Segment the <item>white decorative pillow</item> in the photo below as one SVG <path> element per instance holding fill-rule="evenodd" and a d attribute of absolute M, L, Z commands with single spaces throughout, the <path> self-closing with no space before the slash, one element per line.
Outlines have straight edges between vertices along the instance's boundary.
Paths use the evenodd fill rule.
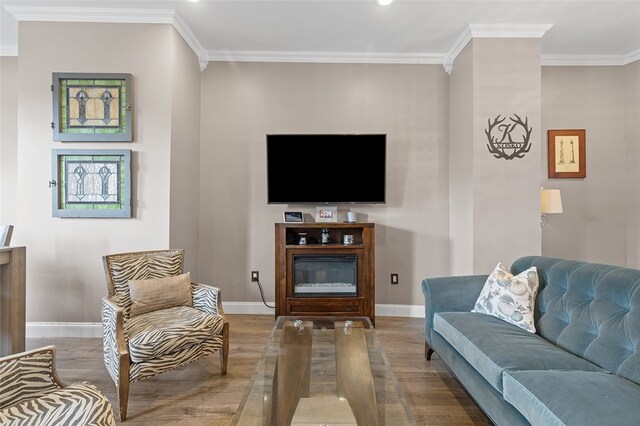
<path fill-rule="evenodd" d="M 534 305 L 539 284 L 537 271 L 536 267 L 531 267 L 514 277 L 500 262 L 489 276 L 471 312 L 476 312 L 491 315 L 513 324 L 533 333 L 536 331 L 534 321 Z"/>
<path fill-rule="evenodd" d="M 129 290 L 132 303 L 130 313 L 131 317 L 158 310 L 178 306 L 193 306 L 191 292 L 191 281 L 190 272 L 180 275 L 161 278 L 155 278 L 140 280 L 129 280 Z"/>

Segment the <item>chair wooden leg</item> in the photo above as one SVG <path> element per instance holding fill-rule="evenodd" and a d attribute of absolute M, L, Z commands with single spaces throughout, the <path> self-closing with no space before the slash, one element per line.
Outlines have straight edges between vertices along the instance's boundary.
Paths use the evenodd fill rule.
<path fill-rule="evenodd" d="M 129 387 L 129 382 L 125 381 L 118 386 L 118 399 L 119 407 L 120 421 L 123 422 L 126 420 L 127 412 L 128 401 Z"/>
<path fill-rule="evenodd" d="M 431 357 L 434 352 L 432 348 L 428 345 L 426 341 L 425 342 L 425 356 L 426 360 L 430 361 L 431 359 Z"/>
<path fill-rule="evenodd" d="M 120 421 L 123 422 L 126 420 L 128 403 L 129 389 L 130 384 L 129 377 L 129 361 L 128 354 L 123 354 L 120 358 L 119 372 L 118 383 L 118 403 L 119 407 Z"/>
<path fill-rule="evenodd" d="M 228 322 L 223 325 L 223 345 L 220 351 L 221 371 L 221 375 L 226 375 L 227 371 L 228 358 L 229 352 L 229 324 Z"/>

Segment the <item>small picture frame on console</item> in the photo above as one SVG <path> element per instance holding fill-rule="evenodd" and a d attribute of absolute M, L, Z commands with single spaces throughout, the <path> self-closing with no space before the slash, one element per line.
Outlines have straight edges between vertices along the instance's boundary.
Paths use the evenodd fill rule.
<path fill-rule="evenodd" d="M 298 211 L 284 211 L 283 214 L 283 221 L 286 223 L 300 223 L 304 222 L 303 217 L 303 213 Z"/>
<path fill-rule="evenodd" d="M 337 222 L 337 206 L 323 206 L 321 207 L 316 207 L 316 222 Z"/>

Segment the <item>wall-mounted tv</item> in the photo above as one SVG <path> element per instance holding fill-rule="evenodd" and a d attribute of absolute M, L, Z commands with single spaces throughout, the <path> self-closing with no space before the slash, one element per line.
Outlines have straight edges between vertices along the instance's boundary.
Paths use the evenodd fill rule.
<path fill-rule="evenodd" d="M 386 165 L 386 134 L 270 134 L 266 136 L 267 148 L 267 201 L 271 204 L 286 204 L 309 203 L 317 204 L 350 203 L 385 203 Z"/>

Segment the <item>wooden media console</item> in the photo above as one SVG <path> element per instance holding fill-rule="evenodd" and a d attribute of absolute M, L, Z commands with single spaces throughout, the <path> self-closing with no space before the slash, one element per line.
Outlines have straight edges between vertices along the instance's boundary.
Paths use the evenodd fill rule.
<path fill-rule="evenodd" d="M 275 223 L 275 316 L 367 316 L 375 326 L 375 225 L 371 223 Z M 329 243 L 322 244 L 322 228 L 327 228 L 329 235 Z M 343 244 L 345 235 L 353 236 L 353 244 Z M 301 236 L 306 240 L 306 244 L 300 244 Z"/>

